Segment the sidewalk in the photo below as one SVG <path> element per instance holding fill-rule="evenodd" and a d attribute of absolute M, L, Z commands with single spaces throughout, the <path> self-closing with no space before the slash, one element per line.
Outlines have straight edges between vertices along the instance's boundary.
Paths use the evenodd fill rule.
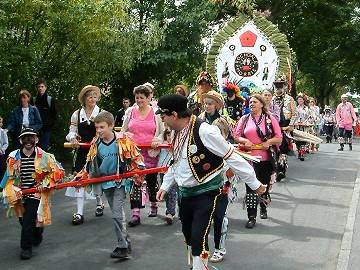
<path fill-rule="evenodd" d="M 359 196 L 360 196 L 359 192 L 356 191 L 359 190 L 355 188 L 354 191 L 354 196 L 357 196 L 358 201 L 357 206 L 353 228 L 352 242 L 351 242 L 349 258 L 348 265 L 347 269 L 343 269 L 346 270 L 356 270 L 360 268 L 360 255 L 359 257 L 360 251 L 360 201 Z M 358 172 L 357 179 L 356 183 L 359 184 L 360 180 L 360 169 Z M 339 270 L 343 270 L 341 269 L 336 269 Z M 349 213 L 350 217 L 351 213 Z"/>

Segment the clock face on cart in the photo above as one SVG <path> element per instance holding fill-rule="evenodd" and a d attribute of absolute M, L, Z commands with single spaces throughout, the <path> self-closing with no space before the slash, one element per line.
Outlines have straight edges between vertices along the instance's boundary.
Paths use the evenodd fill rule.
<path fill-rule="evenodd" d="M 272 87 L 279 65 L 279 58 L 275 47 L 270 41 L 255 25 L 252 21 L 248 21 L 227 40 L 220 49 L 216 61 L 216 77 L 220 92 L 225 80 L 229 80 L 241 86 L 245 86 L 249 88 L 251 92 L 258 92 Z"/>
<path fill-rule="evenodd" d="M 245 52 L 246 53 L 240 53 L 235 59 L 234 67 L 237 74 L 242 77 L 250 77 L 254 75 L 255 75 L 258 70 L 259 66 L 259 63 L 257 58 L 254 54 Z"/>

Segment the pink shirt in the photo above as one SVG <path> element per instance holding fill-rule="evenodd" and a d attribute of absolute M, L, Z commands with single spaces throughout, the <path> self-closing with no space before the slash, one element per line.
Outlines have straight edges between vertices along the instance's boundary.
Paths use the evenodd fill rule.
<path fill-rule="evenodd" d="M 354 122 L 357 119 L 356 116 L 353 106 L 350 102 L 346 102 L 344 105 L 344 103 L 340 103 L 337 107 L 336 112 L 336 121 L 340 128 L 344 128 L 348 130 L 351 130 Z"/>
<path fill-rule="evenodd" d="M 155 135 L 156 131 L 156 127 L 155 116 L 153 109 L 152 108 L 144 119 L 140 118 L 138 107 L 134 107 L 131 112 L 130 120 L 128 126 L 128 131 L 133 133 L 133 138 L 136 143 L 150 144 Z M 147 168 L 156 167 L 158 162 L 158 157 L 153 157 L 149 156 L 148 150 L 142 150 L 140 151 L 144 158 L 144 162 Z"/>
<path fill-rule="evenodd" d="M 245 138 L 249 140 L 254 144 L 261 144 L 262 142 L 256 131 L 256 126 L 251 116 L 245 115 L 244 114 L 239 121 L 235 130 L 235 136 L 236 138 L 241 137 Z M 270 118 L 274 133 L 271 137 L 283 138 L 282 137 L 282 135 L 280 127 L 275 117 L 271 115 Z M 269 154 L 267 150 L 252 150 L 251 153 L 256 156 L 261 156 L 261 161 L 265 161 L 270 159 Z M 265 126 L 264 115 L 263 118 L 259 125 L 261 131 L 265 134 Z M 242 132 L 244 120 L 248 117 L 249 117 L 245 127 L 244 130 L 244 135 L 242 136 Z M 259 117 L 255 117 L 256 122 L 260 121 L 259 120 Z M 268 115 L 267 117 L 267 121 L 269 119 Z"/>

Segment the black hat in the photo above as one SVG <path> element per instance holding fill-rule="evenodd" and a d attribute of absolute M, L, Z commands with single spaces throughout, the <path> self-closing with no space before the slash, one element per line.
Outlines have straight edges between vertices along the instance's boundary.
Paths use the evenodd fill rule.
<path fill-rule="evenodd" d="M 274 86 L 277 88 L 281 88 L 285 85 L 287 85 L 286 77 L 284 76 L 282 76 L 278 78 L 274 81 Z"/>
<path fill-rule="evenodd" d="M 20 135 L 17 137 L 20 138 L 26 135 L 31 135 L 38 136 L 37 132 L 32 128 L 28 128 L 30 127 L 26 128 L 23 128 L 21 131 Z"/>
<path fill-rule="evenodd" d="M 156 114 L 164 113 L 179 112 L 183 112 L 187 110 L 187 107 L 188 99 L 184 96 L 176 94 L 167 94 L 169 95 L 165 95 L 160 98 L 157 104 L 159 108 L 156 112 Z"/>

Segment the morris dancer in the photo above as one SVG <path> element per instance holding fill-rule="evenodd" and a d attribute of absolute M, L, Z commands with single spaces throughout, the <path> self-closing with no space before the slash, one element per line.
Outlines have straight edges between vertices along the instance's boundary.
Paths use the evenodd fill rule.
<path fill-rule="evenodd" d="M 312 113 L 309 108 L 306 104 L 304 95 L 300 92 L 297 97 L 298 106 L 296 107 L 297 113 L 297 117 L 294 124 L 297 130 L 310 133 L 312 132 L 313 122 L 313 118 Z M 305 161 L 306 145 L 309 143 L 302 141 L 296 141 L 296 144 L 298 152 L 298 159 L 302 161 Z"/>
<path fill-rule="evenodd" d="M 337 151 L 343 151 L 344 149 L 344 144 L 348 142 L 349 148 L 349 150 L 352 151 L 352 132 L 353 126 L 356 126 L 357 119 L 353 106 L 350 102 L 347 101 L 347 96 L 348 95 L 345 94 L 341 95 L 341 103 L 337 106 L 336 113 L 336 119 L 337 125 L 339 129 L 339 139 L 340 147 Z"/>
<path fill-rule="evenodd" d="M 316 104 L 316 102 L 314 98 L 312 97 L 310 97 L 308 106 L 312 117 L 311 118 L 311 122 L 309 123 L 313 124 L 313 126 L 311 134 L 312 134 L 319 137 L 320 135 L 320 130 L 321 118 L 320 109 Z M 311 151 L 313 152 L 318 151 L 319 147 L 319 144 L 315 144 L 311 143 Z"/>
<path fill-rule="evenodd" d="M 261 162 L 253 164 L 254 169 L 257 177 L 262 183 L 268 187 L 265 193 L 260 197 L 264 200 L 260 204 L 260 219 L 267 219 L 267 202 L 270 202 L 270 196 L 268 192 L 270 187 L 271 176 L 276 169 L 277 155 L 273 147 L 281 144 L 282 136 L 280 127 L 275 117 L 268 113 L 265 101 L 260 94 L 254 94 L 250 99 L 250 114 L 243 116 L 238 123 L 235 132 L 235 141 L 245 146 L 245 150 L 251 150 L 253 155 L 257 155 L 261 156 Z M 246 196 L 245 200 L 248 214 L 248 220 L 245 227 L 251 229 L 256 225 L 257 207 L 259 201 L 258 197 L 250 186 L 246 185 Z"/>
<path fill-rule="evenodd" d="M 280 77 L 274 82 L 274 86 L 275 90 L 270 109 L 272 113 L 277 119 L 282 130 L 282 143 L 280 147 L 280 153 L 278 165 L 277 170 L 277 181 L 281 181 L 282 179 L 286 177 L 287 163 L 287 155 L 289 154 L 291 145 L 291 141 L 286 134 L 286 133 L 294 130 L 294 122 L 296 118 L 296 104 L 294 100 L 291 96 L 287 94 L 288 86 L 287 82 L 284 77 Z"/>
<path fill-rule="evenodd" d="M 161 116 L 162 120 L 173 130 L 175 130 L 175 136 L 173 142 L 173 163 L 164 177 L 164 180 L 157 194 L 157 199 L 162 200 L 172 184 L 176 182 L 179 187 L 180 207 L 180 219 L 182 223 L 182 230 L 185 237 L 186 244 L 191 248 L 193 270 L 200 270 L 207 269 L 208 249 L 208 235 L 211 224 L 212 217 L 215 211 L 216 202 L 221 192 L 223 181 L 221 175 L 221 171 L 224 165 L 224 159 L 235 173 L 254 190 L 259 194 L 265 193 L 266 188 L 256 178 L 253 168 L 242 158 L 234 153 L 234 149 L 232 145 L 228 144 L 221 134 L 218 128 L 206 123 L 192 115 L 190 110 L 187 109 L 187 99 L 179 95 L 173 94 L 161 97 L 158 103 L 159 108 L 158 112 Z"/>
<path fill-rule="evenodd" d="M 189 101 L 188 106 L 192 112 L 192 113 L 196 115 L 196 116 L 200 114 L 202 111 L 203 102 L 202 95 L 212 90 L 213 86 L 213 80 L 210 74 L 211 73 L 209 73 L 205 71 L 201 71 L 197 79 L 197 86 L 196 91 L 191 92 L 189 96 Z"/>
<path fill-rule="evenodd" d="M 96 130 L 98 137 L 93 138 L 87 158 L 86 166 L 80 175 L 85 175 L 89 173 L 91 177 L 114 175 L 131 171 L 144 169 L 144 164 L 143 159 L 138 149 L 132 139 L 125 133 L 116 133 L 113 131 L 114 125 L 114 118 L 111 113 L 104 111 L 97 115 L 94 119 Z M 93 192 L 100 195 L 104 191 L 113 215 L 113 219 L 115 227 L 115 231 L 117 238 L 117 246 L 111 254 L 111 258 L 116 258 L 123 259 L 128 258 L 131 248 L 130 239 L 127 232 L 124 208 L 126 195 L 126 190 L 130 191 L 132 184 L 132 180 L 129 184 L 129 180 L 124 180 L 121 182 L 115 182 L 111 181 L 93 185 Z M 139 184 L 144 180 L 141 176 L 134 180 Z"/>
<path fill-rule="evenodd" d="M 226 93 L 224 113 L 228 115 L 232 120 L 234 123 L 235 126 L 237 122 L 240 119 L 243 114 L 243 107 L 244 99 L 241 95 L 240 88 L 236 85 L 230 82 L 227 82 L 223 87 L 223 91 Z"/>
<path fill-rule="evenodd" d="M 66 138 L 72 145 L 75 150 L 72 172 L 74 174 L 78 173 L 83 167 L 86 161 L 86 157 L 89 149 L 83 148 L 79 148 L 79 142 L 90 142 L 96 134 L 95 125 L 93 121 L 96 116 L 102 111 L 96 104 L 100 96 L 100 89 L 96 86 L 88 85 L 83 88 L 79 94 L 78 99 L 82 107 L 74 112 L 71 117 L 71 124 L 69 129 L 69 133 Z M 76 197 L 77 201 L 77 212 L 73 214 L 72 225 L 79 225 L 84 223 L 84 202 L 85 198 L 93 198 L 90 194 L 86 192 L 84 188 L 77 189 L 72 187 L 67 189 L 65 195 L 71 197 Z M 96 196 L 97 204 L 95 212 L 95 216 L 102 216 L 103 214 L 104 205 L 100 196 Z"/>
<path fill-rule="evenodd" d="M 18 138 L 22 146 L 21 149 L 17 149 L 10 153 L 7 162 L 7 170 L 0 184 L 5 200 L 14 211 L 22 227 L 20 245 L 21 249 L 20 258 L 24 260 L 32 258 L 32 246 L 39 246 L 43 238 L 43 226 L 51 223 L 51 218 L 49 203 L 49 192 L 36 193 L 23 196 L 21 194 L 21 190 L 36 187 L 39 192 L 54 185 L 61 180 L 64 175 L 64 171 L 53 155 L 43 151 L 43 150 L 35 145 L 39 142 L 37 132 L 31 128 L 24 128 Z"/>
<path fill-rule="evenodd" d="M 152 95 L 150 88 L 143 85 L 141 85 L 134 88 L 133 92 L 136 104 L 128 109 L 125 114 L 124 121 L 122 128 L 123 132 L 129 132 L 133 134 L 133 138 L 136 143 L 151 143 L 155 136 L 160 142 L 163 134 L 164 126 L 159 116 L 155 114 L 156 110 L 154 106 L 150 106 L 150 103 Z M 132 227 L 140 225 L 140 209 L 145 207 L 148 196 L 151 204 L 148 216 L 151 217 L 156 217 L 158 208 L 156 198 L 156 193 L 159 187 L 157 180 L 157 173 L 146 175 L 145 180 L 147 181 L 139 185 L 134 185 L 132 193 L 130 197 L 131 205 L 132 217 L 128 224 L 128 225 Z M 159 155 L 160 151 L 152 149 L 142 149 L 141 152 L 147 169 L 156 167 L 158 165 Z"/>
<path fill-rule="evenodd" d="M 329 106 L 325 106 L 323 120 L 324 118 L 324 129 L 326 136 L 326 143 L 332 143 L 332 139 L 334 130 L 334 128 L 336 121 L 334 116 L 331 111 L 331 109 Z"/>

